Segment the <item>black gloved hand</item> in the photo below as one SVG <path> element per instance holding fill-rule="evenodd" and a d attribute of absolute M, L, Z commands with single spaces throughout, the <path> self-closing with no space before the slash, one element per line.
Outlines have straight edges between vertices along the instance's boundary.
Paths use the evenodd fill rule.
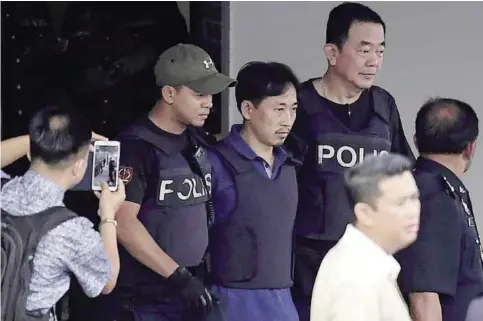
<path fill-rule="evenodd" d="M 186 269 L 182 267 L 178 267 L 168 279 L 167 277 L 167 285 L 174 290 L 194 309 L 200 312 L 204 315 L 208 315 L 211 311 L 213 303 L 211 295 L 200 280 L 195 277 Z"/>

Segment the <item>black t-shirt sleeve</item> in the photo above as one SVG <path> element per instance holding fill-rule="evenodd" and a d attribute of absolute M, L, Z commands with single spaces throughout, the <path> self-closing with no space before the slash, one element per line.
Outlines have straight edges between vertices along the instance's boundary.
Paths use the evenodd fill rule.
<path fill-rule="evenodd" d="M 391 125 L 392 141 L 391 152 L 401 154 L 411 159 L 411 161 L 415 161 L 415 157 L 407 140 L 405 135 L 404 130 L 398 109 L 395 101 L 393 97 L 391 97 L 389 102 L 391 110 Z"/>
<path fill-rule="evenodd" d="M 152 155 L 150 145 L 143 141 L 132 139 L 125 139 L 121 141 L 120 156 L 120 175 L 125 184 L 126 200 L 134 203 L 141 204 L 144 198 L 147 189 L 147 185 L 150 168 L 149 168 Z"/>
<path fill-rule="evenodd" d="M 460 255 L 461 223 L 459 218 L 458 209 L 450 196 L 442 191 L 421 199 L 421 207 L 420 226 L 417 240 L 411 246 L 397 254 L 401 267 L 400 279 L 402 291 L 406 293 L 425 292 L 432 292 L 451 296 L 455 295 L 458 277 Z"/>

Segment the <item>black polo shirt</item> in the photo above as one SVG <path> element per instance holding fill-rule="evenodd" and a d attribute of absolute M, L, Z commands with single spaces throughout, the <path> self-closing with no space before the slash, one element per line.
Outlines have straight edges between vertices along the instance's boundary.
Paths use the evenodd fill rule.
<path fill-rule="evenodd" d="M 424 292 L 431 292 L 438 293 L 442 307 L 443 321 L 455 321 L 464 320 L 469 303 L 474 297 L 483 292 L 483 277 L 482 258 L 468 191 L 459 178 L 446 167 L 436 162 L 419 157 L 413 173 L 421 193 L 421 207 L 420 228 L 417 240 L 409 247 L 395 255 L 401 265 L 401 271 L 399 279 L 401 290 L 407 299 L 409 293 Z"/>

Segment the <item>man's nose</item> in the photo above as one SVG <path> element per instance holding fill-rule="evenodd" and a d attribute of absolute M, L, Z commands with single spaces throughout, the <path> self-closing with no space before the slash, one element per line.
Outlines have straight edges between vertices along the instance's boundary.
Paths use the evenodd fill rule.
<path fill-rule="evenodd" d="M 292 110 L 288 109 L 283 112 L 281 119 L 281 125 L 283 126 L 290 127 L 294 121 L 295 115 L 296 114 L 292 113 Z"/>
<path fill-rule="evenodd" d="M 206 94 L 205 99 L 203 103 L 203 107 L 206 108 L 212 108 L 213 106 L 212 95 L 207 95 Z"/>
<path fill-rule="evenodd" d="M 378 52 L 373 52 L 369 58 L 368 59 L 366 63 L 367 66 L 372 67 L 378 67 L 380 64 L 383 58 L 376 53 Z"/>

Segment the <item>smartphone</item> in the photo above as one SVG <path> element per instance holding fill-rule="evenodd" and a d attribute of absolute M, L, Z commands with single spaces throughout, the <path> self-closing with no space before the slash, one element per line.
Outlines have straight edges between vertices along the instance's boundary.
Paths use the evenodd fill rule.
<path fill-rule="evenodd" d="M 91 189 L 95 191 L 100 191 L 102 182 L 107 182 L 110 190 L 113 191 L 117 190 L 119 181 L 118 175 L 119 175 L 120 142 L 116 141 L 96 141 L 94 144 L 94 149 L 92 161 L 92 170 Z"/>

